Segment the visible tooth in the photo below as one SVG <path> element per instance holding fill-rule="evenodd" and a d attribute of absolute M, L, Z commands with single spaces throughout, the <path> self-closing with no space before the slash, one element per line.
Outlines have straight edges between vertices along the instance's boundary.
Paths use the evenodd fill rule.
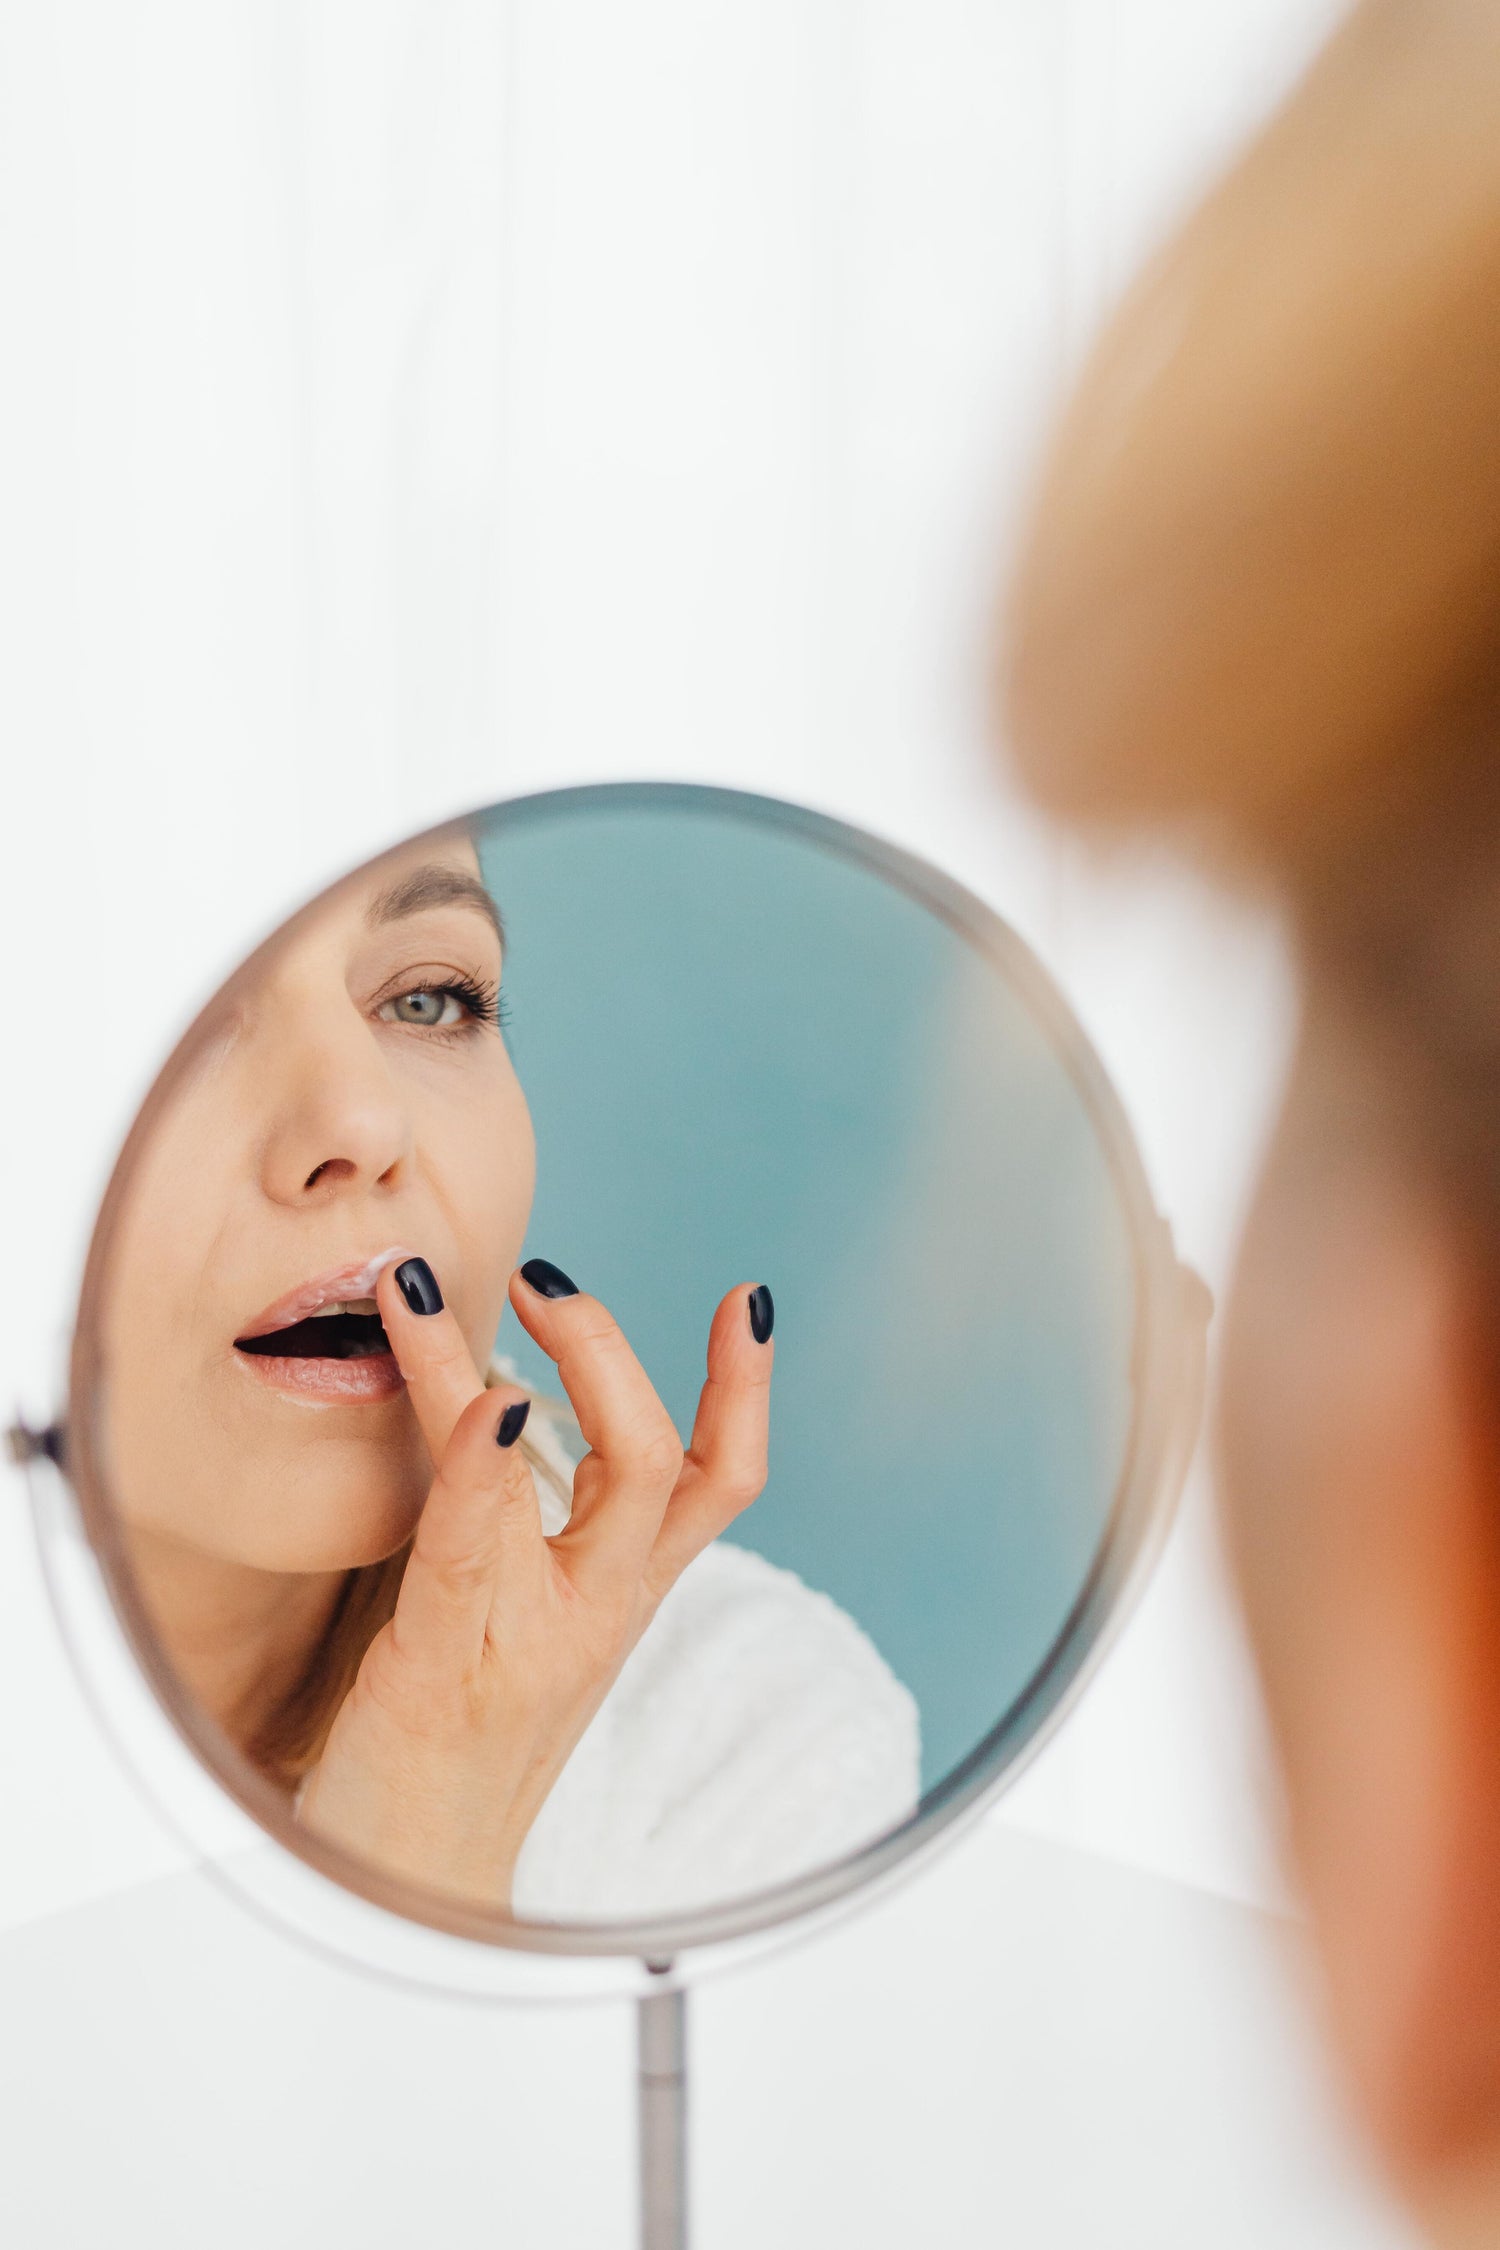
<path fill-rule="evenodd" d="M 376 1300 L 370 1296 L 331 1303 L 320 1308 L 309 1317 L 330 1317 L 341 1314 L 375 1315 L 378 1311 Z"/>

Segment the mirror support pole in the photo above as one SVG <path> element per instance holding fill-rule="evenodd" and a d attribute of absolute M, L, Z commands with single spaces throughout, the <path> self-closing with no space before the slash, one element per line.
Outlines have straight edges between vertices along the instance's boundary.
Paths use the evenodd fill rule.
<path fill-rule="evenodd" d="M 686 1995 L 681 1989 L 664 1989 L 644 1994 L 637 2003 L 641 2221 L 641 2250 L 688 2250 L 686 2108 Z M 671 1964 L 653 1961 L 647 1965 L 654 1974 L 665 1975 Z"/>

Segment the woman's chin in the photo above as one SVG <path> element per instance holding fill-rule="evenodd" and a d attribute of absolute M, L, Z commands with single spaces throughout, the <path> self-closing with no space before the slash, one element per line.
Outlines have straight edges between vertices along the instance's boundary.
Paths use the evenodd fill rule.
<path fill-rule="evenodd" d="M 422 1493 L 371 1497 L 367 1490 L 345 1508 L 326 1492 L 291 1518 L 279 1514 L 247 1523 L 219 1517 L 213 1525 L 165 1521 L 148 1513 L 125 1519 L 124 1528 L 137 1572 L 147 1583 L 170 1554 L 176 1571 L 195 1561 L 206 1569 L 252 1570 L 269 1576 L 291 1578 L 329 1575 L 377 1565 L 399 1551 L 412 1537 L 421 1513 Z"/>
<path fill-rule="evenodd" d="M 115 1480 L 127 1516 L 140 1531 L 162 1533 L 176 1545 L 220 1562 L 277 1574 L 336 1573 L 380 1563 L 406 1544 L 416 1527 L 434 1472 L 404 1388 L 385 1402 L 308 1414 L 270 1389 L 236 1378 L 230 1397 L 238 1412 L 223 1411 L 223 1392 L 200 1402 L 190 1421 L 196 1444 L 164 1465 L 156 1458 L 146 1429 L 115 1432 Z"/>
<path fill-rule="evenodd" d="M 407 1459 L 393 1458 L 388 1448 L 370 1463 L 361 1458 L 364 1448 L 350 1448 L 348 1458 L 336 1464 L 324 1457 L 322 1477 L 301 1477 L 279 1485 L 275 1510 L 244 1526 L 243 1536 L 236 1542 L 244 1560 L 271 1572 L 299 1574 L 323 1573 L 363 1568 L 382 1562 L 407 1543 L 416 1529 L 432 1473 L 418 1440 Z"/>
<path fill-rule="evenodd" d="M 296 1560 L 283 1560 L 273 1567 L 303 1572 L 362 1569 L 385 1561 L 411 1539 L 421 1513 L 421 1496 L 392 1495 L 387 1503 L 374 1508 L 367 1493 L 356 1510 L 321 1512 L 317 1520 L 299 1525 L 295 1539 L 289 1537 L 285 1553 L 296 1552 Z"/>

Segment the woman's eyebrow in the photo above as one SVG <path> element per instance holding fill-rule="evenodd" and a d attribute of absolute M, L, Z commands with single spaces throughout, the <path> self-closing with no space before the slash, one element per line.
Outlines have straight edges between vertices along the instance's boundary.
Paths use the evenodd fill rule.
<path fill-rule="evenodd" d="M 501 913 L 487 888 L 475 875 L 447 866 L 435 864 L 422 866 L 376 897 L 366 911 L 367 925 L 374 928 L 436 908 L 456 906 L 479 913 L 488 922 L 504 948 L 505 934 Z"/>

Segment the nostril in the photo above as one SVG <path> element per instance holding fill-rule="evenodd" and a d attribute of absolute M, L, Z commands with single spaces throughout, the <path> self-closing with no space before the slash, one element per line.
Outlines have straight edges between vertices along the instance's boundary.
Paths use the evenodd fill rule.
<path fill-rule="evenodd" d="M 304 1182 L 304 1190 L 312 1189 L 321 1182 L 330 1182 L 353 1175 L 356 1169 L 353 1163 L 346 1159 L 325 1160 L 313 1169 Z"/>

